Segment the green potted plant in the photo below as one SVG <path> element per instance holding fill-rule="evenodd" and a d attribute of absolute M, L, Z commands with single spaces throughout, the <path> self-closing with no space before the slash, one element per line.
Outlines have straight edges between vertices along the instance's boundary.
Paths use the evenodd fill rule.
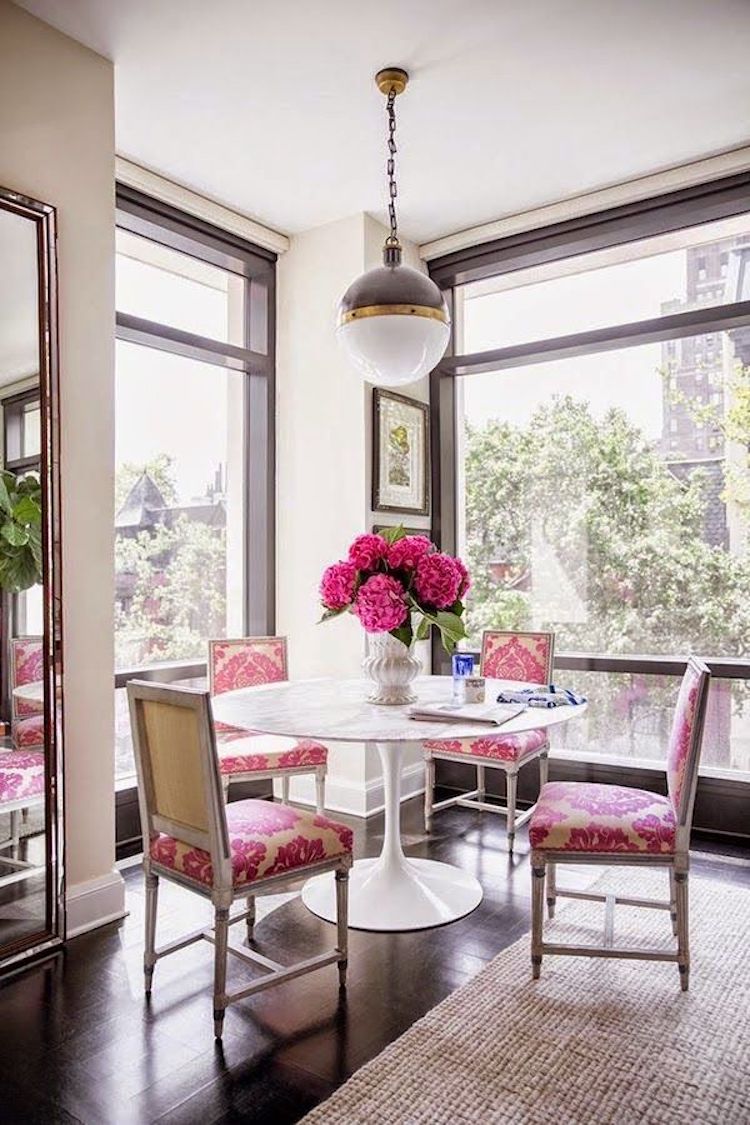
<path fill-rule="evenodd" d="M 41 582 L 43 575 L 42 546 L 42 494 L 39 476 L 33 472 L 20 477 L 4 469 L 0 474 L 0 588 L 9 593 L 19 593 Z"/>

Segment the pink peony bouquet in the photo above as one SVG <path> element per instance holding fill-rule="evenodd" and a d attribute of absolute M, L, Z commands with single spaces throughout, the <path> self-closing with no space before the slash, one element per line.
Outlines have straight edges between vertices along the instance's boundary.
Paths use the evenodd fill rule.
<path fill-rule="evenodd" d="M 414 639 L 426 640 L 433 625 L 439 630 L 444 648 L 451 653 L 466 634 L 462 618 L 464 610 L 463 599 L 470 587 L 470 578 L 462 561 L 439 551 L 427 536 L 406 534 L 402 526 L 374 534 L 364 534 L 357 537 L 350 546 L 347 559 L 334 563 L 324 571 L 319 588 L 324 613 L 321 620 L 326 620 L 348 611 L 357 617 L 368 633 L 388 632 L 409 647 Z"/>

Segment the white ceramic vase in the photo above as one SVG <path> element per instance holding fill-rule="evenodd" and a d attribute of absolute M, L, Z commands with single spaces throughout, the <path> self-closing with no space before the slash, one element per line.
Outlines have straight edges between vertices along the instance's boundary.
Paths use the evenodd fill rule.
<path fill-rule="evenodd" d="M 368 653 L 363 662 L 363 672 L 373 683 L 373 689 L 367 698 L 370 702 L 388 705 L 402 705 L 415 702 L 417 697 L 410 686 L 421 670 L 420 661 L 414 656 L 414 646 L 408 647 L 386 632 L 367 635 Z"/>

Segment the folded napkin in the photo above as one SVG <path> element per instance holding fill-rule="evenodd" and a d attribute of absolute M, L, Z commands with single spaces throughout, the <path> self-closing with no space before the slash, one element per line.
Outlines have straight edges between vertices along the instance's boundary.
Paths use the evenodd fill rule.
<path fill-rule="evenodd" d="M 497 703 L 523 703 L 530 707 L 551 708 L 561 706 L 573 706 L 580 705 L 586 702 L 586 697 L 575 693 L 567 689 L 560 688 L 551 683 L 547 688 L 527 688 L 516 691 L 501 691 L 497 697 Z"/>

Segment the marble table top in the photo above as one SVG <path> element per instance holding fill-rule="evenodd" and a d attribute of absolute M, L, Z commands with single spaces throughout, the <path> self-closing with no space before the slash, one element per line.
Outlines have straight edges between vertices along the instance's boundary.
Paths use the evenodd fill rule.
<path fill-rule="evenodd" d="M 545 709 L 529 708 L 500 727 L 485 724 L 411 720 L 408 713 L 415 705 L 451 702 L 452 677 L 427 676 L 418 678 L 413 685 L 419 702 L 404 706 L 387 706 L 369 703 L 366 696 L 372 685 L 365 679 L 339 680 L 322 678 L 265 685 L 219 694 L 212 699 L 214 718 L 223 723 L 259 732 L 326 741 L 420 742 L 426 739 L 519 733 L 526 730 L 551 727 L 581 716 L 586 710 L 586 704 Z M 490 703 L 501 689 L 527 686 L 488 678 L 486 697 Z"/>

